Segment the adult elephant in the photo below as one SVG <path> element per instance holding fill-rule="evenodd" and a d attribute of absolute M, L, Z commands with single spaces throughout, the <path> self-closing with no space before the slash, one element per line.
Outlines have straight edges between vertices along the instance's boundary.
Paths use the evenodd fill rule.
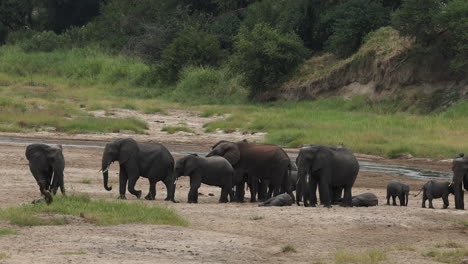
<path fill-rule="evenodd" d="M 137 143 L 134 139 L 128 138 L 123 139 L 118 139 L 110 143 L 106 144 L 102 159 L 102 167 L 104 188 L 109 191 L 113 189 L 108 184 L 108 170 L 111 163 L 118 161 L 120 166 L 119 175 L 119 199 L 126 199 L 125 195 L 128 180 L 128 191 L 140 199 L 142 191 L 135 189 L 135 185 L 139 177 L 148 178 L 150 186 L 149 192 L 144 199 L 155 200 L 156 194 L 156 182 L 163 181 L 167 190 L 167 196 L 165 200 L 170 200 L 174 201 L 173 192 L 175 188 L 173 178 L 174 160 L 171 154 L 163 145 L 155 143 Z"/>
<path fill-rule="evenodd" d="M 464 210 L 464 196 L 462 184 L 463 184 L 465 190 L 468 190 L 468 157 L 464 156 L 461 152 L 453 161 L 452 165 L 453 177 L 453 182 L 452 184 L 454 192 L 455 198 L 455 208 Z"/>
<path fill-rule="evenodd" d="M 196 154 L 190 154 L 178 160 L 175 167 L 175 173 L 176 179 L 181 176 L 190 176 L 190 190 L 188 196 L 188 203 L 198 203 L 198 190 L 202 182 L 203 183 L 209 185 L 221 187 L 220 203 L 228 203 L 228 194 L 232 202 L 233 196 L 233 192 L 232 190 L 234 170 L 229 162 L 224 157 L 211 157 L 207 158 L 201 157 Z"/>
<path fill-rule="evenodd" d="M 207 157 L 216 156 L 221 156 L 228 160 L 233 167 L 235 172 L 234 181 L 236 185 L 236 201 L 242 202 L 244 199 L 244 182 L 252 183 L 256 177 L 257 178 L 267 183 L 270 188 L 269 194 L 278 195 L 281 190 L 293 196 L 289 184 L 288 177 L 291 167 L 289 157 L 283 149 L 275 145 L 250 143 L 245 141 L 237 142 L 221 141 L 214 145 L 211 152 L 207 153 Z M 257 184 L 250 184 L 251 202 L 256 202 Z"/>
<path fill-rule="evenodd" d="M 29 168 L 39 186 L 41 194 L 43 195 L 47 203 L 50 204 L 53 200 L 50 190 L 55 195 L 59 186 L 62 194 L 65 194 L 64 183 L 64 174 L 65 162 L 61 144 L 56 147 L 43 144 L 32 144 L 27 146 L 25 154 L 29 162 Z M 33 204 L 41 200 L 41 199 L 33 201 Z"/>
<path fill-rule="evenodd" d="M 344 189 L 344 196 L 341 205 L 347 207 L 352 207 L 352 194 L 351 190 L 359 171 L 359 163 L 350 149 L 331 147 L 320 145 L 309 145 L 300 149 L 296 162 L 298 167 L 298 174 L 301 184 L 303 197 L 309 197 L 309 199 L 314 200 L 316 188 L 318 185 L 321 203 L 326 207 L 331 207 L 332 198 L 333 194 L 333 190 L 339 190 Z M 304 199 L 304 206 L 309 206 L 307 199 Z M 306 178 L 309 173 L 309 179 L 308 184 L 302 184 L 307 182 Z"/>

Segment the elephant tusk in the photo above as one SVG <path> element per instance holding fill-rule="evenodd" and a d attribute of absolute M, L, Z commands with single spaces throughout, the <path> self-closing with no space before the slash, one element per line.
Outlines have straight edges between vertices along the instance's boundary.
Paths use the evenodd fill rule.
<path fill-rule="evenodd" d="M 175 185 L 178 179 L 178 177 L 177 177 L 174 182 L 174 186 Z"/>
<path fill-rule="evenodd" d="M 106 173 L 109 169 L 110 165 L 103 171 L 102 172 L 102 173 Z"/>

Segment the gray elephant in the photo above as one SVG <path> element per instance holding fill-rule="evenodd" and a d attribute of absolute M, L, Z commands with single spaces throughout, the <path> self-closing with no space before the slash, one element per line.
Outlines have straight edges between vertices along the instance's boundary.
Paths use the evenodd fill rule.
<path fill-rule="evenodd" d="M 288 194 L 287 193 L 283 193 L 273 197 L 258 205 L 261 206 L 266 206 L 264 207 L 273 206 L 291 206 L 293 203 L 293 198 Z"/>
<path fill-rule="evenodd" d="M 235 172 L 234 180 L 236 187 L 236 201 L 243 202 L 244 198 L 244 186 L 246 181 L 249 185 L 251 194 L 251 202 L 256 202 L 258 179 L 264 182 L 270 188 L 267 195 L 271 198 L 271 194 L 276 195 L 283 191 L 288 193 L 293 197 L 289 184 L 288 177 L 290 170 L 290 160 L 286 152 L 281 148 L 275 145 L 261 144 L 256 144 L 243 141 L 235 142 L 221 141 L 213 146 L 212 151 L 207 154 L 207 157 L 216 156 L 221 156 L 227 159 L 233 167 Z"/>
<path fill-rule="evenodd" d="M 304 206 L 309 206 L 308 200 L 315 202 L 317 201 L 315 194 L 318 185 L 321 203 L 326 207 L 331 207 L 332 200 L 334 200 L 334 190 L 344 190 L 344 196 L 341 203 L 342 206 L 348 207 L 352 207 L 352 187 L 357 177 L 359 170 L 359 164 L 351 150 L 344 148 L 340 148 L 317 145 L 309 145 L 300 149 L 296 162 L 298 169 L 299 184 L 302 188 L 301 194 L 304 199 Z M 307 175 L 309 175 L 308 184 L 302 184 L 307 182 Z"/>
<path fill-rule="evenodd" d="M 65 194 L 64 181 L 64 174 L 65 162 L 61 144 L 55 147 L 44 144 L 32 144 L 27 146 L 25 154 L 29 162 L 29 168 L 39 186 L 40 191 L 46 202 L 50 204 L 53 200 L 50 190 L 55 195 L 59 186 L 62 194 Z M 41 200 L 41 199 L 33 201 L 33 204 Z"/>
<path fill-rule="evenodd" d="M 461 153 L 454 158 L 452 165 L 453 177 L 452 183 L 453 181 L 453 187 L 455 198 L 455 208 L 464 210 L 464 197 L 463 188 L 468 191 L 468 157 Z"/>
<path fill-rule="evenodd" d="M 409 191 L 410 190 L 409 185 L 406 184 L 398 181 L 393 180 L 388 183 L 387 188 L 387 205 L 390 205 L 390 197 L 392 197 L 393 201 L 393 205 L 395 206 L 397 205 L 396 201 L 396 197 L 398 197 L 400 201 L 400 206 L 407 206 L 408 203 Z"/>
<path fill-rule="evenodd" d="M 352 202 L 353 206 L 358 207 L 362 207 L 377 206 L 378 204 L 378 199 L 376 195 L 372 193 L 368 192 L 366 193 L 360 194 L 352 197 Z"/>
<path fill-rule="evenodd" d="M 111 163 L 118 161 L 120 166 L 119 175 L 119 199 L 126 199 L 125 195 L 128 180 L 128 191 L 140 199 L 142 191 L 135 189 L 135 185 L 140 176 L 148 179 L 150 184 L 149 191 L 145 199 L 150 200 L 154 200 L 156 196 L 156 182 L 163 181 L 167 190 L 167 196 L 165 200 L 169 200 L 174 201 L 173 195 L 174 183 L 173 177 L 174 160 L 171 154 L 163 145 L 155 143 L 138 143 L 133 139 L 128 138 L 124 139 L 118 139 L 110 143 L 106 144 L 102 159 L 102 167 L 104 188 L 109 191 L 113 188 L 108 186 L 108 170 Z"/>
<path fill-rule="evenodd" d="M 444 203 L 443 209 L 445 209 L 449 206 L 449 202 L 448 197 L 450 193 L 454 194 L 454 190 L 452 184 L 449 182 L 438 182 L 434 180 L 431 180 L 424 184 L 420 191 L 414 197 L 418 196 L 423 190 L 422 208 L 426 208 L 426 200 L 429 200 L 429 208 L 435 209 L 434 208 L 432 202 L 433 198 L 434 199 L 442 198 Z"/>
<path fill-rule="evenodd" d="M 188 196 L 188 203 L 198 203 L 198 190 L 202 182 L 203 183 L 209 185 L 221 187 L 221 194 L 219 202 L 224 203 L 228 202 L 228 194 L 232 202 L 233 198 L 233 190 L 232 192 L 234 170 L 230 163 L 224 157 L 207 157 L 209 158 L 200 157 L 195 154 L 190 154 L 178 160 L 175 169 L 175 174 L 176 180 L 181 176 L 190 176 L 190 190 Z"/>

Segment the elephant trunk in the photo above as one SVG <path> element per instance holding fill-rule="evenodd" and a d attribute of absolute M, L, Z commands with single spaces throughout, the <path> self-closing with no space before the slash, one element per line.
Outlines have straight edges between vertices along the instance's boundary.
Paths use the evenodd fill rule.
<path fill-rule="evenodd" d="M 307 174 L 307 168 L 302 164 L 298 164 L 297 180 L 296 193 L 296 202 L 298 206 L 301 199 L 304 204 L 304 206 L 308 206 L 308 191 L 307 189 L 308 185 L 306 180 Z"/>
<path fill-rule="evenodd" d="M 101 168 L 103 175 L 103 181 L 104 187 L 107 191 L 111 191 L 112 189 L 112 187 L 110 186 L 108 186 L 108 171 L 110 166 L 110 162 L 103 158 L 102 164 L 102 168 Z"/>

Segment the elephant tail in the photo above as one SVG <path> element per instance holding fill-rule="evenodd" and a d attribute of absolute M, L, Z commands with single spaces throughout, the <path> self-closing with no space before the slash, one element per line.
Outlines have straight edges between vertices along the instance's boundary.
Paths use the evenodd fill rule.
<path fill-rule="evenodd" d="M 422 190 L 423 192 L 424 187 L 422 187 L 416 195 L 413 196 L 416 197 L 421 193 Z"/>

